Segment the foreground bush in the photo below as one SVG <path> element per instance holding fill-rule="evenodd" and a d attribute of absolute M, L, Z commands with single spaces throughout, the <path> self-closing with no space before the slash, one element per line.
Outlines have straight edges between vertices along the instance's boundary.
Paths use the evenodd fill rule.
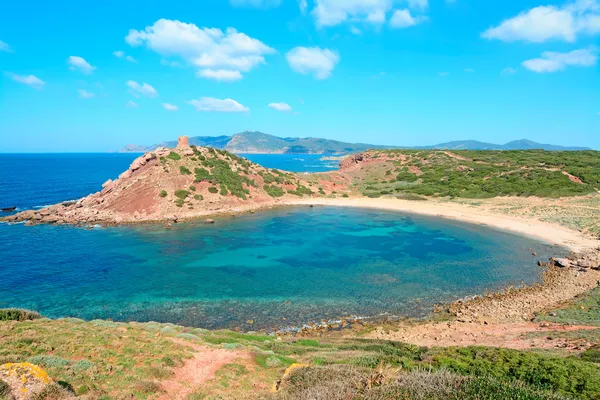
<path fill-rule="evenodd" d="M 19 321 L 32 320 L 36 319 L 41 318 L 40 314 L 36 312 L 22 309 L 0 309 L 0 321 Z"/>
<path fill-rule="evenodd" d="M 526 400 L 565 399 L 565 397 L 554 395 L 546 391 L 517 382 L 504 381 L 491 377 L 473 377 L 457 375 L 446 370 L 406 372 L 399 370 L 381 368 L 374 370 L 343 366 L 330 366 L 326 367 L 308 367 L 295 370 L 282 382 L 280 391 L 270 399 L 295 400 L 384 400 L 388 399 L 405 400 L 419 399 L 438 400 L 466 400 L 470 399 L 485 400 Z"/>

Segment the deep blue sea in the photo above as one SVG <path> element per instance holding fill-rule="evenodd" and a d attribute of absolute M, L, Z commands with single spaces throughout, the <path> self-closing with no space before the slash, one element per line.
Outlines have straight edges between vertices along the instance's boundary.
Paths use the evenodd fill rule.
<path fill-rule="evenodd" d="M 292 326 L 350 315 L 370 317 L 385 315 L 420 317 L 427 315 L 434 304 L 515 284 L 535 282 L 540 272 L 535 261 L 563 251 L 547 244 L 493 229 L 435 218 L 369 210 L 326 207 L 282 209 L 232 218 L 217 218 L 215 226 L 196 223 L 176 224 L 170 231 L 160 225 L 131 226 L 87 229 L 64 226 L 32 226 L 0 224 L 0 307 L 22 307 L 36 310 L 50 317 L 110 318 L 116 320 L 163 321 L 208 328 L 239 327 L 245 330 Z M 131 154 L 43 155 L 0 155 L 0 207 L 16 205 L 21 208 L 29 208 L 77 198 L 98 190 L 105 180 L 118 176 L 136 156 Z M 317 156 L 270 156 L 251 157 L 269 166 L 299 171 L 309 170 L 319 161 Z"/>

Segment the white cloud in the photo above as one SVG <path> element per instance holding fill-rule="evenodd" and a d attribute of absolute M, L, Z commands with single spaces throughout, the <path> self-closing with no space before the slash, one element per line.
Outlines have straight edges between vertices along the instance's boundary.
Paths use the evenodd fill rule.
<path fill-rule="evenodd" d="M 139 108 L 139 105 L 133 101 L 132 102 L 131 100 L 127 102 L 126 105 L 127 108 Z"/>
<path fill-rule="evenodd" d="M 307 48 L 305 47 L 296 47 L 288 52 L 286 55 L 287 60 L 292 70 L 302 74 L 313 74 L 318 79 L 325 79 L 329 77 L 340 58 L 338 54 L 328 49 L 322 49 L 318 47 Z"/>
<path fill-rule="evenodd" d="M 312 13 L 319 27 L 337 25 L 346 21 L 380 23 L 385 22 L 385 16 L 392 8 L 393 0 L 315 0 L 315 5 Z"/>
<path fill-rule="evenodd" d="M 574 42 L 579 34 L 585 34 L 592 35 L 600 33 L 600 6 L 596 0 L 577 0 L 573 3 L 568 3 L 560 7 L 554 6 L 539 6 L 522 12 L 516 16 L 503 21 L 497 26 L 489 29 L 482 33 L 482 37 L 488 39 L 496 39 L 508 42 L 521 41 L 540 43 L 550 40 L 560 40 L 568 42 Z"/>
<path fill-rule="evenodd" d="M 239 32 L 233 28 L 229 28 L 224 32 L 217 28 L 200 28 L 195 25 L 174 20 L 160 19 L 151 26 L 147 26 L 144 30 L 130 30 L 125 40 L 132 46 L 146 45 L 150 49 L 165 57 L 176 56 L 201 69 L 219 69 L 236 70 L 241 74 L 249 71 L 253 68 L 265 62 L 265 55 L 275 53 L 275 50 L 258 40 Z"/>
<path fill-rule="evenodd" d="M 9 52 L 13 52 L 12 48 L 6 43 L 0 40 L 0 51 Z"/>
<path fill-rule="evenodd" d="M 289 104 L 285 103 L 271 103 L 267 106 L 275 110 L 283 112 L 288 112 L 292 110 L 292 108 Z"/>
<path fill-rule="evenodd" d="M 113 54 L 115 57 L 120 58 L 125 58 L 125 60 L 126 60 L 133 63 L 137 63 L 137 60 L 133 57 L 129 55 L 126 55 L 124 51 L 120 51 L 114 51 Z"/>
<path fill-rule="evenodd" d="M 8 73 L 8 76 L 15 81 L 20 83 L 25 84 L 36 89 L 41 89 L 44 87 L 45 83 L 44 81 L 40 79 L 33 75 L 25 75 L 27 76 L 10 73 Z"/>
<path fill-rule="evenodd" d="M 95 96 L 95 94 L 86 90 L 82 89 L 77 89 L 78 94 L 79 92 L 79 97 L 85 99 L 94 98 Z"/>
<path fill-rule="evenodd" d="M 70 66 L 71 71 L 72 70 L 77 70 L 87 75 L 91 74 L 96 68 L 88 63 L 84 58 L 77 56 L 70 56 L 67 61 Z"/>
<path fill-rule="evenodd" d="M 428 7 L 428 0 L 407 0 L 406 2 L 408 3 L 408 7 L 412 9 L 422 10 L 426 10 Z"/>
<path fill-rule="evenodd" d="M 139 84 L 139 83 L 135 81 L 130 80 L 125 83 L 131 89 L 131 93 L 138 98 L 140 94 L 146 97 L 153 98 L 158 96 L 157 91 L 150 85 L 146 83 Z"/>
<path fill-rule="evenodd" d="M 162 103 L 163 108 L 164 108 L 168 111 L 177 111 L 179 109 L 178 106 L 168 103 Z"/>
<path fill-rule="evenodd" d="M 393 14 L 390 20 L 390 26 L 393 28 L 405 28 L 416 25 L 425 21 L 429 19 L 424 16 L 419 16 L 413 17 L 408 9 L 404 9 L 402 10 L 396 10 Z"/>
<path fill-rule="evenodd" d="M 160 65 L 165 65 L 167 66 L 181 68 L 182 66 L 179 62 L 175 61 L 170 61 L 166 59 L 162 58 L 160 62 L 162 64 Z"/>
<path fill-rule="evenodd" d="M 350 29 L 351 33 L 355 34 L 356 35 L 361 35 L 362 33 L 362 31 L 356 27 L 355 26 L 351 26 Z"/>
<path fill-rule="evenodd" d="M 281 0 L 230 0 L 230 4 L 235 7 L 249 7 L 264 8 L 277 7 L 281 4 Z"/>
<path fill-rule="evenodd" d="M 219 81 L 223 81 L 230 82 L 242 79 L 243 77 L 239 70 L 232 70 L 220 69 L 216 70 L 212 69 L 202 69 L 197 72 L 196 76 Z"/>
<path fill-rule="evenodd" d="M 302 15 L 306 15 L 307 10 L 308 6 L 307 0 L 298 0 L 298 4 L 300 11 Z"/>
<path fill-rule="evenodd" d="M 198 111 L 211 112 L 247 112 L 251 110 L 236 101 L 231 99 L 220 99 L 208 97 L 201 97 L 200 99 L 196 99 L 185 102 L 195 107 Z"/>
<path fill-rule="evenodd" d="M 524 61 L 522 65 L 526 68 L 534 72 L 541 73 L 550 73 L 565 70 L 569 66 L 575 66 L 588 67 L 596 65 L 598 57 L 594 48 L 582 49 L 572 51 L 567 53 L 549 52 L 544 52 L 541 57 Z"/>

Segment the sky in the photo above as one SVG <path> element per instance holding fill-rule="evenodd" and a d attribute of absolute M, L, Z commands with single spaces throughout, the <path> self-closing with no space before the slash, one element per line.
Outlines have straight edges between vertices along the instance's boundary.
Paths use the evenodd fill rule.
<path fill-rule="evenodd" d="M 144 0 L 88 2 L 65 0 L 57 2 L 4 2 L 0 18 L 0 152 L 85 152 L 117 150 L 129 143 L 149 145 L 182 136 L 232 135 L 249 129 L 284 137 L 321 137 L 345 141 L 404 146 L 434 144 L 447 141 L 469 139 L 501 143 L 525 138 L 544 143 L 585 146 L 600 149 L 600 112 L 598 69 L 600 26 L 600 0 L 511 0 L 499 1 L 467 0 L 221 0 L 167 1 Z"/>

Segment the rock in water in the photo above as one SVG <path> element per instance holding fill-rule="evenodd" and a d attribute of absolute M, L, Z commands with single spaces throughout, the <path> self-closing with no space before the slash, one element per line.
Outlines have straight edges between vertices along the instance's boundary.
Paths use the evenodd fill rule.
<path fill-rule="evenodd" d="M 211 219 L 207 219 L 203 222 L 205 222 L 205 224 L 214 224 L 215 222 L 215 220 Z"/>

